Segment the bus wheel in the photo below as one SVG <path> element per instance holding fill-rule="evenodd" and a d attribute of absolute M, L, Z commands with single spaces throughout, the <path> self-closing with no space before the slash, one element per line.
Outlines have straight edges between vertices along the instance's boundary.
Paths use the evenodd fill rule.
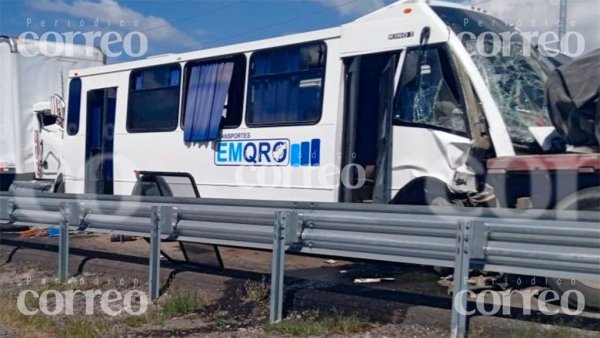
<path fill-rule="evenodd" d="M 66 190 L 65 189 L 65 183 L 63 179 L 62 175 L 58 177 L 55 183 L 54 192 L 60 194 L 64 194 Z"/>
<path fill-rule="evenodd" d="M 570 290 L 575 290 L 581 292 L 584 297 L 586 307 L 600 309 L 600 282 L 572 280 L 564 279 L 556 279 L 552 278 L 548 280 L 549 286 L 561 295 Z M 600 187 L 593 187 L 578 191 L 570 195 L 561 201 L 556 205 L 555 209 L 562 210 L 600 211 Z M 574 292 L 569 292 L 569 303 L 573 306 L 577 307 L 577 294 Z"/>
<path fill-rule="evenodd" d="M 446 184 L 434 178 L 425 177 L 414 180 L 408 184 L 400 191 L 397 194 L 391 202 L 391 204 L 412 205 L 435 206 L 452 206 L 451 197 Z"/>

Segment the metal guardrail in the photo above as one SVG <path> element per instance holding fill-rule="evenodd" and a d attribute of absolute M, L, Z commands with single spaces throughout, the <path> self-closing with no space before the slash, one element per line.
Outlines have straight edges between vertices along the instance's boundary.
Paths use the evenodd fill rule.
<path fill-rule="evenodd" d="M 466 308 L 467 284 L 469 269 L 475 267 L 486 271 L 516 273 L 538 276 L 600 281 L 600 213 L 567 211 L 521 211 L 502 209 L 439 208 L 385 205 L 320 203 L 171 198 L 42 194 L 25 196 L 0 193 L 0 220 L 8 224 L 47 227 L 61 225 L 59 246 L 59 278 L 64 282 L 68 277 L 68 229 L 74 229 L 150 237 L 149 294 L 155 300 L 159 295 L 160 241 L 167 238 L 198 243 L 273 250 L 270 321 L 275 322 L 282 320 L 283 282 L 285 270 L 285 253 L 299 253 L 448 267 L 454 267 L 454 295 L 452 318 L 452 337 L 465 337 L 467 317 L 456 309 Z"/>

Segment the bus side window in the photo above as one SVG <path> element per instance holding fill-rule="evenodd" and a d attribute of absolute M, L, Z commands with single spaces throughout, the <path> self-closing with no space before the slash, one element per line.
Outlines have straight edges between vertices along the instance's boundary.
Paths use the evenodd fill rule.
<path fill-rule="evenodd" d="M 280 47 L 255 52 L 251 57 L 248 89 L 247 112 L 246 123 L 250 126 L 259 126 L 305 124 L 315 124 L 321 119 L 326 61 L 326 45 L 322 42 L 313 42 L 308 44 Z"/>
<path fill-rule="evenodd" d="M 417 49 L 408 51 L 405 60 L 400 81 L 400 85 L 396 94 L 394 106 L 394 123 L 403 124 L 443 130 L 463 135 L 467 133 L 465 108 L 456 75 L 453 70 L 445 50 L 441 47 L 429 47 L 422 52 Z"/>
<path fill-rule="evenodd" d="M 182 118 L 182 127 L 184 131 L 184 142 L 199 142 L 217 139 L 222 128 L 237 128 L 241 124 L 244 98 L 244 91 L 246 72 L 246 58 L 244 54 L 239 54 L 233 56 L 209 60 L 201 60 L 189 62 L 185 65 L 185 73 Z"/>
<path fill-rule="evenodd" d="M 131 71 L 130 77 L 128 107 L 127 122 L 127 128 L 128 132 L 160 132 L 173 131 L 177 128 L 179 111 L 180 75 L 181 72 L 179 64 L 169 64 L 171 65 L 160 66 Z"/>

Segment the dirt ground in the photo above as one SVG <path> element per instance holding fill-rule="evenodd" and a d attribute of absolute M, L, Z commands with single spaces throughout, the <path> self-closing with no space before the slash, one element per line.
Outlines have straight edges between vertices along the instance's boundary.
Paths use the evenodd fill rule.
<path fill-rule="evenodd" d="M 124 293 L 131 290 L 147 291 L 149 244 L 143 239 L 121 242 L 110 242 L 107 235 L 77 234 L 71 237 L 70 274 L 74 277 L 66 284 L 53 283 L 57 268 L 57 239 L 44 237 L 21 239 L 15 233 L 0 232 L 0 337 L 46 336 L 95 337 L 276 337 L 303 336 L 354 337 L 441 337 L 450 335 L 451 301 L 448 291 L 449 281 L 442 279 L 429 268 L 411 265 L 343 261 L 322 257 L 286 256 L 285 319 L 281 324 L 268 324 L 269 281 L 271 253 L 231 248 L 219 248 L 225 266 L 221 270 L 212 246 L 186 245 L 187 257 L 196 264 L 181 264 L 184 258 L 177 242 L 163 243 L 164 256 L 161 262 L 161 296 L 142 316 L 108 316 L 95 311 L 93 316 L 86 315 L 84 298 L 74 299 L 74 315 L 59 314 L 53 317 L 43 315 L 23 316 L 16 309 L 16 298 L 22 290 L 103 290 L 116 289 Z M 524 310 L 517 306 L 506 316 L 473 315 L 470 320 L 470 337 L 597 337 L 600 331 L 600 313 L 586 312 L 577 317 L 565 315 L 544 316 L 534 308 L 531 315 L 523 315 Z M 500 283 L 507 291 L 515 287 L 514 279 L 529 280 L 523 276 L 511 276 Z M 537 284 L 527 288 L 536 291 L 545 290 L 538 277 Z M 559 308 L 556 304 L 545 304 L 551 309 Z"/>

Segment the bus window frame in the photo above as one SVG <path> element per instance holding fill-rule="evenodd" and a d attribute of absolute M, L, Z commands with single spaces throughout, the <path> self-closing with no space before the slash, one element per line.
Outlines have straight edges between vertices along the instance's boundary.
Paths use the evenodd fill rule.
<path fill-rule="evenodd" d="M 132 134 L 147 133 L 153 133 L 172 132 L 178 130 L 182 97 L 181 98 L 182 75 L 182 71 L 181 63 L 177 62 L 169 63 L 133 69 L 130 72 L 128 80 L 127 93 L 127 105 L 125 121 L 126 132 Z M 132 88 L 131 90 L 132 79 L 136 73 L 137 73 L 153 69 L 174 67 L 177 66 L 180 72 L 178 88 L 178 97 L 177 120 L 173 127 L 157 129 L 131 129 L 129 123 L 131 96 Z M 143 89 L 138 91 L 155 91 L 171 87 L 163 87 L 165 88 Z"/>
<path fill-rule="evenodd" d="M 439 52 L 441 51 L 447 57 L 448 69 L 451 73 L 453 84 L 458 90 L 458 95 L 457 99 L 464 110 L 462 115 L 465 129 L 464 131 L 456 130 L 443 126 L 436 125 L 428 123 L 409 121 L 398 119 L 392 117 L 392 125 L 434 130 L 444 132 L 471 139 L 471 129 L 469 123 L 470 119 L 469 117 L 465 94 L 465 90 L 459 78 L 460 75 L 457 67 L 461 67 L 452 56 L 452 51 L 446 43 L 437 43 L 428 45 L 425 48 L 426 50 L 435 49 Z M 419 47 L 406 48 L 406 53 L 419 49 Z M 401 89 L 401 86 L 399 82 L 395 95 L 394 100 L 396 100 L 396 97 Z M 402 81 L 402 68 L 399 80 L 397 81 Z M 400 66 L 404 68 L 404 64 Z"/>
<path fill-rule="evenodd" d="M 229 129 L 236 129 L 240 127 L 244 121 L 246 96 L 247 95 L 246 90 L 248 82 L 249 64 L 249 59 L 244 51 L 237 53 L 190 60 L 186 61 L 183 67 L 182 80 L 181 97 L 180 102 L 179 125 L 182 130 L 184 130 L 185 118 L 185 114 L 187 91 L 188 90 L 187 85 L 189 81 L 190 66 L 218 61 L 224 61 L 230 59 L 234 61 L 234 72 L 235 68 L 236 57 L 243 57 L 244 61 L 244 77 L 241 102 L 240 120 L 236 126 L 220 126 L 220 130 Z"/>
<path fill-rule="evenodd" d="M 313 40 L 315 41 L 310 41 L 293 44 L 278 46 L 257 50 L 252 53 L 249 58 L 246 85 L 246 93 L 244 122 L 248 128 L 282 127 L 293 126 L 310 126 L 319 124 L 323 117 L 325 93 L 327 75 L 328 55 L 328 46 L 326 41 L 322 40 Z M 263 53 L 269 52 L 273 50 L 289 48 L 294 48 L 313 45 L 318 44 L 324 46 L 324 57 L 323 74 L 321 86 L 320 111 L 318 116 L 315 120 L 300 122 L 260 123 L 255 123 L 249 122 L 249 110 L 251 94 L 250 81 L 251 83 L 250 70 L 254 57 Z M 299 73 L 303 71 L 296 71 L 281 74 L 286 74 Z"/>

